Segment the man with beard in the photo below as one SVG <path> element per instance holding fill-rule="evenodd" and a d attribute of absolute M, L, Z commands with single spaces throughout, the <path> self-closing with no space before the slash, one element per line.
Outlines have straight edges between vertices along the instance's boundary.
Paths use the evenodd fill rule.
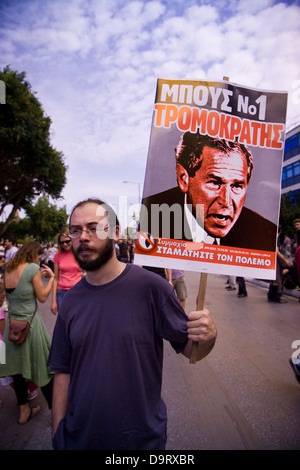
<path fill-rule="evenodd" d="M 116 258 L 115 245 L 119 235 L 119 226 L 117 218 L 111 208 L 99 200 L 89 199 L 76 205 L 70 217 L 70 233 L 74 254 L 86 276 L 65 295 L 61 311 L 56 322 L 49 359 L 49 368 L 55 373 L 52 412 L 53 416 L 53 449 L 134 450 L 163 450 L 166 443 L 166 408 L 161 396 L 163 352 L 163 339 L 168 340 L 177 353 L 181 352 L 190 358 L 192 341 L 198 342 L 198 361 L 206 356 L 215 345 L 216 329 L 207 310 L 192 312 L 187 316 L 177 300 L 171 285 L 160 277 L 135 265 L 122 263 Z"/>

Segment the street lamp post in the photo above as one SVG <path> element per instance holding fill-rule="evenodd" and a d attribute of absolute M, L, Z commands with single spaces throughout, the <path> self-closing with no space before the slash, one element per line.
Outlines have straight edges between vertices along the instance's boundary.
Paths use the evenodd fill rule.
<path fill-rule="evenodd" d="M 138 186 L 138 200 L 139 206 L 141 201 L 140 194 L 140 187 L 141 183 L 139 182 L 127 181 L 123 181 L 123 183 L 133 184 L 137 184 Z"/>
<path fill-rule="evenodd" d="M 139 214 L 141 201 L 140 192 L 140 187 L 141 183 L 139 182 L 127 181 L 123 181 L 123 183 L 132 184 L 137 184 L 138 186 L 138 204 L 139 208 L 137 217 L 136 214 L 134 217 L 136 225 L 136 231 L 138 231 L 139 221 Z"/>

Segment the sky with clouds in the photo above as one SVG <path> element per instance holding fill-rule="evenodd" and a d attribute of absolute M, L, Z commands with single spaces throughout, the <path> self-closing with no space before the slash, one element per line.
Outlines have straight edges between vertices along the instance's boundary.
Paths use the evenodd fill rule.
<path fill-rule="evenodd" d="M 66 205 L 68 212 L 78 200 L 91 196 L 97 196 L 112 204 L 118 204 L 119 196 L 127 197 L 129 205 L 138 202 L 138 189 L 142 190 L 145 172 L 157 78 L 178 79 L 221 80 L 225 74 L 234 83 L 267 90 L 283 90 L 289 92 L 287 127 L 300 120 L 300 2 L 268 0 L 166 0 L 144 1 L 108 0 L 0 0 L 0 68 L 10 65 L 13 70 L 26 71 L 28 80 L 51 120 L 51 143 L 58 150 L 62 151 L 68 168 L 67 183 L 62 194 L 64 199 L 55 202 L 59 206 Z"/>

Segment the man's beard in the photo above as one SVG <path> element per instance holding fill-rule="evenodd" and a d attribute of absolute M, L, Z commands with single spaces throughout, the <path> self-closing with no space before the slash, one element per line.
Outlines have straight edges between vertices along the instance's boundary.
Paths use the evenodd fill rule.
<path fill-rule="evenodd" d="M 82 269 L 86 271 L 94 271 L 100 268 L 108 262 L 112 258 L 114 251 L 114 243 L 112 239 L 108 238 L 107 239 L 106 243 L 102 249 L 92 249 L 87 246 L 83 244 L 75 251 L 73 247 L 73 252 L 74 256 L 80 267 Z M 80 252 L 88 249 L 90 249 L 92 253 L 97 251 L 98 255 L 94 260 L 87 260 L 89 259 L 84 260 L 79 257 Z"/>

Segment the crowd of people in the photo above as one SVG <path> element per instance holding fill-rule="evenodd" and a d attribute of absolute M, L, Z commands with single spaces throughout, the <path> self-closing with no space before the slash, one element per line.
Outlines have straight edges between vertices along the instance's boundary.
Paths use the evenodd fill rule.
<path fill-rule="evenodd" d="M 279 226 L 277 241 L 277 252 L 276 275 L 276 279 L 269 282 L 269 287 L 267 296 L 268 302 L 285 303 L 288 301 L 283 297 L 283 288 L 292 289 L 299 289 L 300 285 L 300 219 L 295 219 L 293 222 L 293 226 L 295 233 L 294 237 L 292 239 L 284 234 Z M 243 277 L 228 276 L 225 289 L 229 291 L 234 291 L 238 288 L 237 298 L 248 297 L 245 280 Z"/>
<path fill-rule="evenodd" d="M 31 389 L 40 388 L 52 413 L 53 419 L 53 448 L 83 448 L 164 449 L 166 440 L 166 411 L 161 395 L 162 365 L 162 338 L 169 340 L 175 351 L 191 357 L 192 341 L 198 344 L 197 361 L 209 354 L 215 342 L 216 330 L 207 310 L 187 314 L 181 305 L 185 306 L 186 290 L 172 286 L 184 280 L 183 274 L 165 270 L 167 282 L 154 273 L 132 264 L 134 245 L 124 240 L 119 240 L 119 226 L 108 221 L 108 227 L 104 225 L 103 232 L 111 232 L 112 236 L 105 240 L 97 235 L 99 215 L 95 223 L 94 211 L 101 202 L 88 200 L 75 208 L 71 217 L 75 224 L 60 232 L 56 244 L 52 242 L 43 246 L 33 240 L 17 247 L 12 238 L 6 238 L 2 244 L 0 296 L 0 339 L 6 350 L 5 363 L 0 362 L 0 377 L 3 385 L 9 384 L 14 391 L 19 409 L 18 424 L 23 425 L 40 413 L 40 406 L 29 406 Z M 39 310 L 39 303 L 45 302 L 51 294 L 51 312 L 57 316 L 54 333 L 51 341 Z M 120 408 L 116 416 L 121 421 L 118 427 L 112 418 L 112 423 L 99 428 L 99 418 L 111 414 L 114 407 L 108 405 L 117 392 L 120 396 Z M 10 334 L 18 321 L 30 326 L 24 343 L 14 342 Z M 94 395 L 94 386 L 98 387 L 98 376 L 91 365 L 95 358 L 101 372 L 100 377 L 106 377 L 108 371 L 113 371 L 112 378 L 106 378 L 108 385 L 99 382 L 99 391 Z M 112 354 L 109 345 L 110 341 L 118 349 L 125 339 L 136 346 L 124 349 L 121 358 Z M 79 404 L 83 402 L 83 396 L 88 408 L 83 421 L 84 431 L 78 432 L 78 423 L 82 418 Z M 70 349 L 66 351 L 65 330 L 61 328 L 61 322 L 68 322 Z M 131 435 L 123 436 L 123 420 L 133 429 Z M 61 403 L 66 403 L 67 397 L 75 395 L 75 399 L 69 403 L 62 416 Z M 65 414 L 68 421 L 68 432 L 60 427 Z M 86 340 L 86 359 L 83 359 L 80 344 Z M 100 412 L 94 412 L 92 404 L 96 396 Z M 70 300 L 72 304 L 72 318 L 66 314 Z M 115 387 L 115 381 L 121 376 L 121 386 Z M 104 316 L 94 315 L 99 310 L 105 312 Z M 128 379 L 132 374 L 137 375 L 133 381 Z M 148 351 L 146 355 L 142 353 L 146 344 Z M 98 431 L 98 437 L 95 443 L 93 435 Z M 80 373 L 71 372 L 74 366 Z M 142 331 L 144 339 L 140 341 L 139 337 Z M 99 405 L 99 393 L 103 399 Z M 151 326 L 153 321 L 156 325 L 155 330 Z M 73 358 L 67 363 L 70 353 Z M 121 304 L 123 314 L 119 316 Z M 70 395 L 64 392 L 70 388 Z M 116 289 L 109 289 L 113 284 Z M 79 295 L 76 299 L 77 288 Z"/>
<path fill-rule="evenodd" d="M 134 242 L 119 238 L 118 223 L 112 223 L 107 212 L 95 211 L 102 202 L 94 199 L 80 202 L 72 212 L 69 227 L 59 233 L 57 241 L 42 245 L 34 240 L 17 247 L 13 238 L 7 237 L 0 247 L 1 280 L 0 285 L 0 339 L 6 344 L 6 363 L 0 365 L 1 384 L 11 386 L 15 393 L 19 410 L 18 423 L 23 425 L 40 412 L 40 406 L 29 407 L 30 391 L 40 388 L 53 414 L 53 446 L 57 449 L 97 449 L 101 440 L 101 448 L 139 449 L 165 449 L 166 410 L 160 395 L 162 372 L 162 338 L 169 340 L 175 350 L 190 358 L 192 341 L 198 344 L 197 361 L 206 356 L 213 347 L 216 337 L 216 329 L 207 310 L 185 313 L 187 290 L 183 271 L 133 266 Z M 285 261 L 279 263 L 278 278 L 270 283 L 268 300 L 282 302 L 282 285 L 293 268 L 297 274 L 296 288 L 300 287 L 300 219 L 295 219 L 296 243 L 289 242 L 288 237 L 278 236 L 278 259 Z M 51 294 L 51 313 L 58 315 L 52 340 L 50 338 L 39 311 L 38 302 L 44 303 Z M 17 344 L 9 340 L 11 319 L 26 321 L 31 325 L 25 343 Z M 244 278 L 236 278 L 239 285 L 238 297 L 248 296 Z M 300 366 L 290 361 L 299 384 L 300 382 Z M 103 224 L 102 231 L 110 234 L 107 238 L 99 237 L 99 222 Z M 101 405 L 98 395 L 91 391 L 99 388 L 102 399 Z M 227 290 L 232 290 L 232 280 L 228 279 Z M 99 418 L 105 421 L 104 427 L 99 427 Z M 115 353 L 122 345 L 121 356 Z M 94 368 L 102 372 L 95 377 Z M 96 314 L 97 310 L 102 312 L 101 319 Z M 122 317 L 118 314 L 122 304 Z M 111 393 L 114 398 L 112 408 Z"/>
<path fill-rule="evenodd" d="M 281 303 L 286 303 L 286 299 L 283 299 L 282 295 L 283 287 L 290 289 L 294 289 L 299 288 L 300 284 L 300 219 L 295 219 L 293 222 L 293 226 L 295 234 L 292 240 L 283 233 L 281 228 L 279 225 L 277 249 L 277 273 L 276 280 L 270 283 L 270 287 L 268 297 L 269 300 Z"/>

